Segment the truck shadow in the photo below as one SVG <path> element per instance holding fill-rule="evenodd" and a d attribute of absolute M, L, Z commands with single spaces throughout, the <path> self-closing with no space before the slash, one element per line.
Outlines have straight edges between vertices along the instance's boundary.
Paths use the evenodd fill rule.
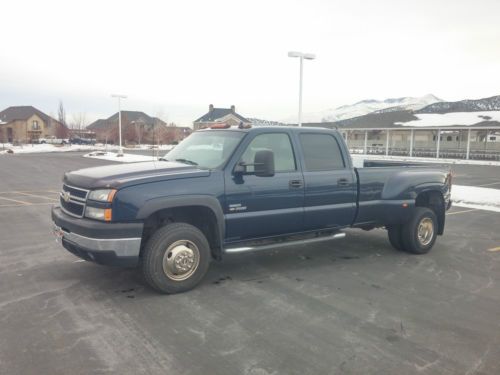
<path fill-rule="evenodd" d="M 411 255 L 394 250 L 388 242 L 385 230 L 375 230 L 371 232 L 364 232 L 351 230 L 345 239 L 321 243 L 308 246 L 296 246 L 267 251 L 226 255 L 222 261 L 213 261 L 205 278 L 191 293 L 195 296 L 201 289 L 205 293 L 218 292 L 217 287 L 227 285 L 232 282 L 253 282 L 261 284 L 270 279 L 277 278 L 286 278 L 301 282 L 321 273 L 333 272 L 350 267 L 351 272 L 364 272 L 371 264 L 383 262 L 391 267 Z M 110 294 L 132 300 L 162 296 L 147 286 L 142 276 L 140 269 L 126 269 L 96 265 L 88 262 L 75 262 L 69 264 L 60 276 L 64 278 L 77 279 L 79 286 L 94 292 L 96 298 L 109 298 Z"/>

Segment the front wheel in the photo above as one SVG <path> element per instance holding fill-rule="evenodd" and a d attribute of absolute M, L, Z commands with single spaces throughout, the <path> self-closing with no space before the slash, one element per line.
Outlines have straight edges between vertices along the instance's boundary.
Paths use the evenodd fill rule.
<path fill-rule="evenodd" d="M 400 225 L 397 225 L 393 226 L 387 227 L 389 241 L 395 250 L 404 251 L 403 243 L 402 242 L 401 235 L 402 229 Z"/>
<path fill-rule="evenodd" d="M 416 254 L 423 254 L 430 251 L 436 241 L 438 228 L 437 227 L 437 218 L 435 214 L 431 209 L 423 207 L 416 207 L 413 217 L 406 223 L 402 226 L 401 238 L 404 249 L 409 252 Z"/>
<path fill-rule="evenodd" d="M 204 277 L 208 269 L 211 257 L 209 244 L 205 236 L 198 228 L 186 223 L 172 223 L 160 228 L 151 236 L 144 249 L 142 267 L 146 282 L 157 291 L 168 294 L 184 292 L 194 288 Z"/>

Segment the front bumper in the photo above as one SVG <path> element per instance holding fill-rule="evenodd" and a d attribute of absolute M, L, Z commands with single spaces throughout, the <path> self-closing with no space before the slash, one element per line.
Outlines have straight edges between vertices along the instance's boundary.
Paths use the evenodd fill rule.
<path fill-rule="evenodd" d="M 58 206 L 52 207 L 52 219 L 54 223 L 53 232 L 64 248 L 80 258 L 97 263 L 102 264 L 116 266 L 134 267 L 138 265 L 141 243 L 143 227 L 143 223 L 110 223 L 100 222 L 83 218 L 75 218 L 64 213 Z"/>

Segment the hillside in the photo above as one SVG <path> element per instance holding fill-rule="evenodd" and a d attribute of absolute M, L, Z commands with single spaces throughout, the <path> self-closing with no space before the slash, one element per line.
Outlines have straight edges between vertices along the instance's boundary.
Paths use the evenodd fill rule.
<path fill-rule="evenodd" d="M 500 96 L 495 96 L 487 98 L 475 100 L 464 100 L 453 102 L 436 102 L 418 110 L 402 110 L 396 107 L 390 107 L 384 110 L 380 110 L 367 114 L 348 119 L 323 123 L 308 123 L 307 126 L 317 126 L 359 128 L 385 128 L 406 126 L 417 127 L 436 127 L 459 126 L 490 126 L 495 127 L 500 126 Z"/>
<path fill-rule="evenodd" d="M 431 104 L 419 110 L 415 111 L 415 113 L 430 113 L 443 114 L 453 112 L 467 112 L 490 111 L 500 111 L 500 95 L 476 100 L 464 100 L 453 102 L 440 102 Z"/>
<path fill-rule="evenodd" d="M 303 122 L 334 122 L 362 116 L 374 112 L 390 112 L 410 110 L 417 110 L 437 102 L 441 102 L 442 100 L 431 94 L 420 97 L 410 97 L 390 98 L 383 100 L 377 100 L 373 99 L 363 100 L 355 103 L 334 108 L 330 108 L 316 113 L 305 113 L 303 116 Z M 297 119 L 295 115 L 282 122 L 289 123 L 296 123 Z"/>

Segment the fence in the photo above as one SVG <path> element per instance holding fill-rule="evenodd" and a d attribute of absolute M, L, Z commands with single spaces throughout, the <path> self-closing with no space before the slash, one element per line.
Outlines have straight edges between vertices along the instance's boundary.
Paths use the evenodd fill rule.
<path fill-rule="evenodd" d="M 500 128 L 474 127 L 469 128 L 457 127 L 449 127 L 445 128 L 407 128 L 351 129 L 345 128 L 339 129 L 352 152 L 367 154 L 442 158 L 484 160 L 500 160 Z"/>

